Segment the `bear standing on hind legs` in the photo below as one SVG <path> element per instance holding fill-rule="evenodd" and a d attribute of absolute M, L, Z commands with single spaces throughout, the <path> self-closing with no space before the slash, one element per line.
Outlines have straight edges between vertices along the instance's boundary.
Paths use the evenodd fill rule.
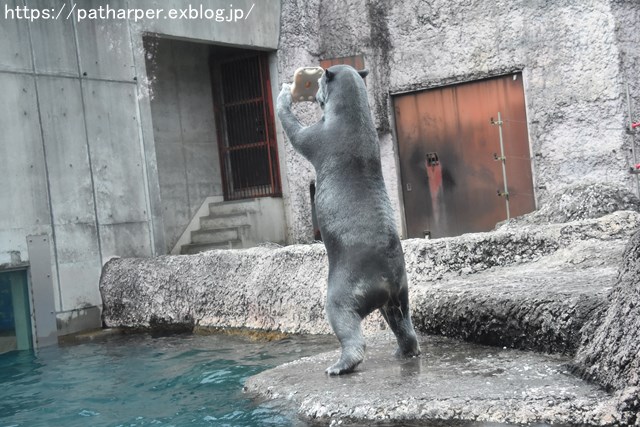
<path fill-rule="evenodd" d="M 382 174 L 378 139 L 369 108 L 366 89 L 363 79 L 368 73 L 345 65 L 336 65 L 325 71 L 320 81 L 316 99 L 323 110 L 323 118 L 313 125 L 304 128 L 291 111 L 292 96 L 289 85 L 284 85 L 277 99 L 277 114 L 293 147 L 312 163 L 316 172 L 316 189 L 315 202 L 318 223 L 329 261 L 328 291 L 326 309 L 331 326 L 340 341 L 342 352 L 339 361 L 325 370 L 330 376 L 352 372 L 363 360 L 366 347 L 361 328 L 361 320 L 378 308 L 395 335 L 399 346 L 398 355 L 408 357 L 420 355 L 420 350 L 410 316 L 408 296 L 408 286 L 402 249 Z"/>

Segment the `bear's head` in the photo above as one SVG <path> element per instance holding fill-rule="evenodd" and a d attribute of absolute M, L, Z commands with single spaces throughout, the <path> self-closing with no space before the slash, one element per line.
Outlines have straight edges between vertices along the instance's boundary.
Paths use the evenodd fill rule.
<path fill-rule="evenodd" d="M 327 68 L 319 81 L 319 88 L 316 95 L 316 99 L 323 110 L 336 99 L 346 100 L 353 99 L 364 96 L 366 101 L 366 89 L 363 79 L 369 74 L 368 70 L 358 70 L 348 65 L 335 65 Z"/>

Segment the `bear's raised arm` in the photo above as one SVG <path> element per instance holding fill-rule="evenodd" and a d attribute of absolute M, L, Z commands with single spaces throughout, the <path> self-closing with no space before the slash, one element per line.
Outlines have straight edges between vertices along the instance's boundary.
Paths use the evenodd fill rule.
<path fill-rule="evenodd" d="M 314 129 L 315 126 L 308 127 L 302 126 L 297 118 L 291 110 L 292 101 L 291 88 L 289 84 L 283 84 L 282 88 L 277 99 L 277 114 L 283 126 L 285 132 L 288 138 L 295 149 L 304 156 L 307 160 L 312 161 L 314 150 L 312 135 L 318 131 Z"/>

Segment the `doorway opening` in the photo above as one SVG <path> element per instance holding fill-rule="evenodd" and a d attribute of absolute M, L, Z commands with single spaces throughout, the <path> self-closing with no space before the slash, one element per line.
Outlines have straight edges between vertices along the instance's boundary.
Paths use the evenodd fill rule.
<path fill-rule="evenodd" d="M 231 207 L 218 208 L 217 203 L 249 199 L 242 209 L 245 215 L 257 209 L 250 202 L 271 197 L 277 200 L 264 203 L 282 204 L 281 185 L 269 70 L 275 65 L 274 53 L 172 38 L 157 34 L 148 34 L 143 37 L 151 114 L 165 241 L 166 253 L 181 251 L 183 246 L 194 244 L 197 250 L 219 243 L 229 248 L 229 241 L 242 241 L 244 246 L 248 242 L 263 238 L 265 230 L 248 229 L 246 223 L 222 218 L 212 219 L 216 216 L 227 216 Z M 202 217 L 207 217 L 206 227 L 200 227 Z M 284 217 L 272 220 L 285 224 Z M 236 204 L 234 213 L 240 210 L 240 204 Z"/>
<path fill-rule="evenodd" d="M 27 274 L 27 270 L 13 270 L 15 271 L 0 272 L 0 353 L 17 350 L 29 350 L 33 347 L 31 320 L 31 313 Z"/>

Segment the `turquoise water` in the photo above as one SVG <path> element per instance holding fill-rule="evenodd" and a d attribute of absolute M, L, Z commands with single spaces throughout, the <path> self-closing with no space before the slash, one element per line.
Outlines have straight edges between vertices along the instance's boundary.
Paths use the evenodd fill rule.
<path fill-rule="evenodd" d="M 106 341 L 43 349 L 37 353 L 25 351 L 0 354 L 0 427 L 13 427 L 140 426 L 175 427 L 188 426 L 281 426 L 299 425 L 294 416 L 286 413 L 280 408 L 254 402 L 242 392 L 244 381 L 250 376 L 285 362 L 339 347 L 333 337 L 296 337 L 274 342 L 254 342 L 242 337 L 183 335 L 154 338 L 145 334 L 111 338 Z"/>

